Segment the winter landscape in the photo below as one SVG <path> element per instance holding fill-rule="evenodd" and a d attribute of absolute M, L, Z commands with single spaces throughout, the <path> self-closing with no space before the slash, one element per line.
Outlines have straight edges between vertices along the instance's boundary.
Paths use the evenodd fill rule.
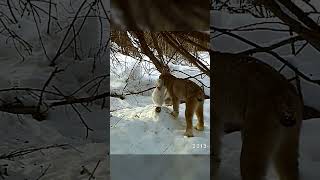
<path fill-rule="evenodd" d="M 106 179 L 109 173 L 108 169 L 107 155 L 109 150 L 107 126 L 108 111 L 107 107 L 108 77 L 108 59 L 107 40 L 109 35 L 107 27 L 107 1 L 94 0 L 42 1 L 21 1 L 11 0 L 9 1 L 0 1 L 0 150 L 0 179 L 10 180 L 33 179 L 49 180 L 56 179 Z"/>
<path fill-rule="evenodd" d="M 170 113 L 172 110 L 172 106 L 163 106 L 160 113 L 155 112 L 155 105 L 152 100 L 151 94 L 155 86 L 155 82 L 159 77 L 160 73 L 147 56 L 143 55 L 141 59 L 135 59 L 129 56 L 124 55 L 116 51 L 116 46 L 115 42 L 112 47 L 115 46 L 111 53 L 110 80 L 110 87 L 111 91 L 110 106 L 111 115 L 110 122 L 110 150 L 111 154 L 209 154 L 210 142 L 210 99 L 204 100 L 204 122 L 205 126 L 204 131 L 200 131 L 194 130 L 194 137 L 190 138 L 183 136 L 186 124 L 184 115 L 185 107 L 185 103 L 180 105 L 180 114 L 177 120 Z M 175 77 L 184 78 L 198 75 L 194 81 L 201 85 L 198 80 L 205 86 L 204 91 L 206 95 L 210 96 L 210 79 L 205 75 L 201 75 L 201 71 L 197 67 L 193 67 L 183 62 L 168 63 L 169 68 L 173 71 Z M 201 60 L 209 65 L 210 61 L 208 52 L 199 52 L 198 55 Z M 196 125 L 196 115 L 193 119 L 193 124 Z"/>
<path fill-rule="evenodd" d="M 0 0 L 0 179 L 9 180 L 33 179 L 38 180 L 110 179 L 110 170 L 113 180 L 138 179 L 193 180 L 210 178 L 209 148 L 213 148 L 210 143 L 210 123 L 210 91 L 211 85 L 209 47 L 214 51 L 243 54 L 254 57 L 272 66 L 287 78 L 303 95 L 305 115 L 301 130 L 299 153 L 300 180 L 318 180 L 320 176 L 320 145 L 319 141 L 320 117 L 320 60 L 320 32 L 319 19 L 320 3 L 316 0 L 256 0 L 211 0 L 210 36 L 209 30 L 178 32 L 173 31 L 145 32 L 115 31 L 110 35 L 109 0 L 68 0 L 64 1 L 50 0 Z M 193 130 L 194 137 L 187 137 L 183 135 L 186 128 L 185 115 L 186 103 L 181 101 L 178 118 L 171 117 L 172 105 L 163 105 L 159 113 L 155 112 L 156 107 L 151 96 L 163 67 L 169 68 L 171 73 L 177 77 L 191 80 L 199 85 L 207 96 L 204 102 L 204 131 Z M 235 126 L 228 129 L 223 139 L 222 157 L 220 173 L 222 180 L 241 180 L 240 170 L 241 138 L 240 127 Z M 190 24 L 186 20 L 182 29 L 196 25 L 199 18 L 203 27 L 206 23 L 206 16 L 199 12 L 203 8 L 201 4 L 192 14 L 198 15 Z M 162 27 L 149 20 L 142 22 L 142 29 Z M 272 166 L 267 176 L 268 180 L 279 180 Z M 157 15 L 151 18 L 164 17 L 163 22 L 168 22 L 166 11 L 157 11 Z M 197 122 L 197 116 L 193 116 L 193 125 Z M 145 16 L 149 11 L 141 11 Z M 173 22 L 172 16 L 168 21 Z"/>

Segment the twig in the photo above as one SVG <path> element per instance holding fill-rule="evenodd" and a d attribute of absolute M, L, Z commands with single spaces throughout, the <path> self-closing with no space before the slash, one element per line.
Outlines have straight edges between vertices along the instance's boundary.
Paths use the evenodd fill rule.
<path fill-rule="evenodd" d="M 76 113 L 80 119 L 83 125 L 85 126 L 86 130 L 86 139 L 87 139 L 89 134 L 89 130 L 92 131 L 94 130 L 90 128 L 87 124 L 83 118 L 81 114 L 75 106 L 73 104 L 75 103 L 68 103 L 73 109 Z M 58 92 L 59 93 L 65 97 L 68 97 L 64 95 L 60 90 L 55 87 L 55 88 Z M 52 107 L 52 104 L 49 106 Z M 78 102 L 81 103 L 83 102 Z"/>
<path fill-rule="evenodd" d="M 90 176 L 88 180 L 92 180 L 90 179 L 94 178 L 94 174 L 99 165 L 101 161 L 102 160 L 99 160 L 96 165 L 92 172 L 91 174 L 90 172 Z"/>
<path fill-rule="evenodd" d="M 17 23 L 18 22 L 13 12 L 10 2 L 10 0 L 7 0 L 7 4 L 10 11 L 11 15 L 13 18 L 15 23 Z"/>
<path fill-rule="evenodd" d="M 47 51 L 45 47 L 42 39 L 41 32 L 39 28 L 39 26 L 35 16 L 35 13 L 33 12 L 37 12 L 34 8 L 31 2 L 29 0 L 29 4 L 31 8 L 31 10 L 33 17 L 36 27 L 40 43 L 45 55 L 50 62 L 50 59 L 47 53 Z M 40 21 L 41 19 L 38 13 L 39 21 L 41 23 Z"/>
<path fill-rule="evenodd" d="M 40 180 L 44 175 L 45 177 L 45 175 L 50 167 L 51 167 L 51 165 L 50 163 L 47 167 L 40 175 L 36 180 Z"/>
<path fill-rule="evenodd" d="M 68 146 L 68 144 L 59 144 L 57 145 L 53 145 L 41 147 L 35 148 L 34 147 L 21 149 L 15 150 L 11 152 L 4 154 L 0 155 L 0 159 L 7 159 L 9 160 L 13 158 L 22 156 L 33 153 L 38 151 L 47 149 L 58 148 Z"/>
<path fill-rule="evenodd" d="M 52 4 L 52 0 L 50 0 L 49 2 L 49 6 L 48 21 L 47 30 L 47 34 L 50 34 L 50 30 L 51 18 L 51 14 Z"/>
<path fill-rule="evenodd" d="M 188 76 L 188 77 L 182 79 L 188 79 L 192 78 L 196 80 L 197 82 L 201 83 L 204 87 L 209 88 L 211 87 L 207 86 L 202 82 L 196 78 L 195 77 L 202 75 L 207 75 L 205 73 L 201 73 L 194 76 L 190 76 L 190 75 L 182 71 L 178 70 L 172 70 L 178 72 L 179 72 Z"/>
<path fill-rule="evenodd" d="M 43 95 L 45 90 L 55 75 L 60 72 L 64 70 L 58 70 L 58 67 L 56 67 L 49 77 L 47 81 L 45 83 L 42 89 L 39 100 L 37 107 L 37 111 L 40 112 L 40 107 L 42 104 Z"/>
<path fill-rule="evenodd" d="M 74 110 L 80 119 L 83 125 L 85 126 L 86 130 L 86 140 L 88 138 L 89 132 L 89 131 L 93 131 L 94 130 L 90 128 L 87 124 L 83 118 L 81 114 L 76 107 L 72 104 L 70 104 L 71 106 Z"/>
<path fill-rule="evenodd" d="M 108 97 L 110 93 L 108 92 L 107 92 L 94 96 L 87 97 L 81 98 L 70 97 L 63 101 L 54 102 L 49 105 L 49 107 L 53 107 L 57 106 L 73 104 L 84 103 L 90 102 L 100 99 Z M 66 97 L 68 97 L 67 95 Z"/>
<path fill-rule="evenodd" d="M 276 53 L 272 51 L 267 51 L 265 52 L 273 56 L 280 61 L 285 64 L 291 69 L 298 75 L 307 81 L 314 83 L 318 85 L 320 85 L 320 80 L 314 80 L 310 78 L 300 71 L 294 66 L 279 55 Z M 222 32 L 228 35 L 254 47 L 259 49 L 260 48 L 264 48 L 257 44 L 246 39 L 240 36 L 230 32 L 228 32 L 223 29 L 218 28 L 214 27 L 209 27 L 220 32 Z M 241 55 L 242 52 L 239 53 L 236 54 Z"/>
<path fill-rule="evenodd" d="M 78 31 L 72 38 L 68 44 L 67 44 L 65 48 L 63 48 L 63 46 L 65 42 L 66 41 L 69 34 L 76 21 L 77 20 L 80 13 L 82 9 L 88 0 L 84 0 L 81 4 L 76 13 L 75 16 L 70 24 L 60 45 L 55 56 L 51 61 L 50 66 L 54 66 L 55 65 L 55 61 L 66 51 L 75 39 L 79 34 L 86 20 L 86 19 L 91 11 L 93 6 L 97 3 L 97 0 L 96 0 L 93 2 L 91 4 L 88 11 L 87 12 L 83 21 L 82 22 Z"/>
<path fill-rule="evenodd" d="M 152 87 L 138 92 L 130 92 L 123 95 L 127 96 L 128 95 L 141 94 L 141 93 L 149 91 L 157 87 Z"/>

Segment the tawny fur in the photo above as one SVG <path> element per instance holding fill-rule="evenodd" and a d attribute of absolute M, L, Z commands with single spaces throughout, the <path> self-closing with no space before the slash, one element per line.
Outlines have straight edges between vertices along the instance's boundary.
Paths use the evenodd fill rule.
<path fill-rule="evenodd" d="M 179 105 L 181 100 L 184 100 L 186 104 L 185 117 L 187 126 L 184 135 L 189 137 L 193 137 L 193 130 L 192 119 L 195 112 L 198 120 L 198 124 L 194 128 L 202 132 L 204 129 L 203 108 L 204 100 L 204 93 L 200 86 L 190 80 L 185 79 L 177 78 L 169 73 L 162 73 L 159 77 L 160 80 L 162 80 L 171 99 L 173 107 L 173 111 L 171 114 L 177 119 L 179 112 Z"/>
<path fill-rule="evenodd" d="M 242 180 L 264 180 L 267 173 L 268 166 L 273 163 L 280 180 L 299 180 L 298 160 L 299 142 L 299 137 L 302 118 L 302 111 L 303 107 L 301 99 L 294 86 L 289 83 L 281 74 L 269 66 L 251 57 L 216 53 L 210 57 L 213 58 L 213 109 L 213 141 L 212 148 L 214 164 L 213 168 L 214 179 L 219 179 L 219 174 L 221 139 L 224 122 L 230 119 L 237 119 L 241 125 L 242 143 L 240 162 Z M 294 123 L 287 127 L 283 124 L 288 118 Z"/>

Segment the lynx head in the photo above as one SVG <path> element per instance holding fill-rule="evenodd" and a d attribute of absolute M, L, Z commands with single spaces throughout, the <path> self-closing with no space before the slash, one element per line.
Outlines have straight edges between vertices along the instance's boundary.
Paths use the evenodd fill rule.
<path fill-rule="evenodd" d="M 166 86 L 167 83 L 168 85 L 168 82 L 172 79 L 173 75 L 172 75 L 168 72 L 163 72 L 165 73 L 161 73 L 159 77 L 159 80 L 162 81 L 164 86 Z"/>
<path fill-rule="evenodd" d="M 161 89 L 163 86 L 164 85 L 163 80 L 159 79 L 156 81 L 156 87 L 158 90 L 162 90 Z"/>

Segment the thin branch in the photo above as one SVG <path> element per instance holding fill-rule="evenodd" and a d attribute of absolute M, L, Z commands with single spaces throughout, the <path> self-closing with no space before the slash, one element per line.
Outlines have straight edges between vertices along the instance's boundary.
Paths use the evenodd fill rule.
<path fill-rule="evenodd" d="M 17 20 L 17 19 L 14 14 L 10 3 L 10 0 L 7 0 L 7 4 L 12 17 L 13 17 L 15 23 L 19 22 Z"/>
<path fill-rule="evenodd" d="M 43 176 L 44 177 L 47 172 L 51 166 L 51 165 L 50 163 L 47 167 L 40 175 L 36 180 L 40 180 Z"/>
<path fill-rule="evenodd" d="M 301 77 L 307 81 L 320 85 L 320 80 L 314 80 L 310 78 L 300 71 L 294 66 L 286 60 L 280 56 L 276 53 L 272 51 L 264 51 L 267 53 L 273 56 L 277 59 L 281 61 L 281 62 L 285 64 L 296 73 Z M 214 27 L 209 27 L 217 31 L 222 32 L 223 32 L 228 35 L 239 40 L 248 44 L 254 47 L 259 49 L 264 48 L 240 36 L 227 31 L 225 31 L 222 29 Z M 238 53 L 236 54 L 240 55 L 242 53 L 240 51 L 240 54 Z"/>
<path fill-rule="evenodd" d="M 42 101 L 44 93 L 45 90 L 53 78 L 56 74 L 62 71 L 63 70 L 58 70 L 58 67 L 56 67 L 47 80 L 44 85 L 41 92 L 39 100 L 37 107 L 37 111 L 40 112 L 40 106 L 42 105 Z"/>
<path fill-rule="evenodd" d="M 256 48 L 251 49 L 247 50 L 244 51 L 239 53 L 240 54 L 252 54 L 260 52 L 264 52 L 271 51 L 275 49 L 279 48 L 288 44 L 290 44 L 296 42 L 296 41 L 300 41 L 305 40 L 300 36 L 295 36 L 290 38 L 289 38 L 276 43 L 269 46 Z"/>
<path fill-rule="evenodd" d="M 134 32 L 133 32 L 137 37 L 140 43 L 141 48 L 144 54 L 146 54 L 150 59 L 155 66 L 159 72 L 163 72 L 162 71 L 164 65 L 160 63 L 162 62 L 158 60 L 154 55 L 149 48 L 149 47 L 146 41 L 144 36 L 144 32 L 140 31 L 136 31 Z"/>
<path fill-rule="evenodd" d="M 63 46 L 72 28 L 75 24 L 76 20 L 77 20 L 79 15 L 81 11 L 84 7 L 88 0 L 83 0 L 83 1 L 79 7 L 75 15 L 66 32 L 64 37 L 63 38 L 55 56 L 52 60 L 50 65 L 53 66 L 55 65 L 55 61 L 59 58 L 70 45 L 73 41 L 75 37 L 75 35 L 72 39 L 70 44 L 70 41 L 66 48 L 63 49 Z M 92 3 L 90 8 L 87 14 L 87 16 L 90 12 L 94 3 Z M 86 19 L 87 18 L 85 18 L 80 28 L 81 28 L 84 23 Z M 77 35 L 81 32 L 79 31 L 78 31 Z"/>
<path fill-rule="evenodd" d="M 173 48 L 177 49 L 179 53 L 186 57 L 189 62 L 194 65 L 207 75 L 210 77 L 210 69 L 193 56 L 180 44 L 175 40 L 173 38 L 171 35 L 165 32 L 161 32 L 161 34 L 165 41 L 170 44 Z"/>
<path fill-rule="evenodd" d="M 94 130 L 90 128 L 85 121 L 81 114 L 78 110 L 73 103 L 69 103 L 69 104 L 76 113 L 84 126 L 85 126 L 86 130 L 86 139 L 88 138 L 89 132 L 89 131 L 93 131 Z M 66 97 L 68 97 L 64 95 L 60 90 L 55 87 L 55 88 L 58 92 L 59 93 L 64 96 Z M 50 107 L 52 107 L 51 105 Z"/>
<path fill-rule="evenodd" d="M 0 155 L 0 159 L 4 159 L 11 160 L 14 158 L 23 156 L 29 154 L 34 153 L 38 151 L 50 149 L 55 148 L 62 148 L 68 146 L 68 144 L 59 144 L 57 145 L 53 145 L 41 147 L 36 148 L 32 147 L 29 148 L 19 149 L 12 151 L 11 152 Z"/>
<path fill-rule="evenodd" d="M 90 172 L 90 176 L 88 180 L 95 179 L 94 174 L 99 165 L 101 161 L 102 160 L 99 160 L 96 165 L 92 172 L 91 174 Z"/>
<path fill-rule="evenodd" d="M 47 30 L 47 34 L 50 34 L 50 30 L 51 18 L 52 2 L 52 0 L 49 1 L 49 6 L 48 21 Z"/>

